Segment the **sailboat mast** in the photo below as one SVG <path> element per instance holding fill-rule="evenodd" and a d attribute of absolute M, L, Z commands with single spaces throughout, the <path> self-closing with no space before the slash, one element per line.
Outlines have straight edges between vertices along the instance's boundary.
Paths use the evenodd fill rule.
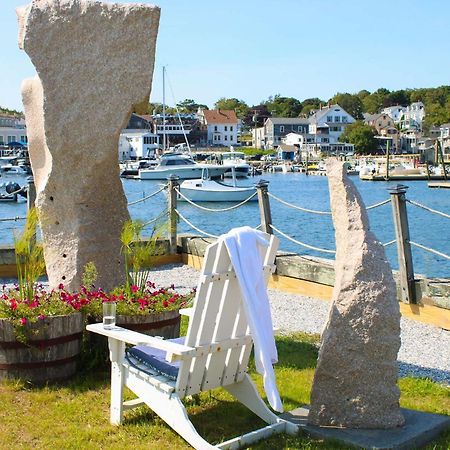
<path fill-rule="evenodd" d="M 166 148 L 166 119 L 165 100 L 165 66 L 163 66 L 163 106 L 162 104 L 163 110 L 163 153 L 165 152 Z"/>

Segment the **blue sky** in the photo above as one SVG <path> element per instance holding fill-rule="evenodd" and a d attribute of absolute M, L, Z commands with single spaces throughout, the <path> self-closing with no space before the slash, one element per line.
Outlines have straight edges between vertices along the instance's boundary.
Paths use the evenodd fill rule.
<path fill-rule="evenodd" d="M 349 0 L 338 2 L 330 0 L 162 0 L 152 2 L 140 0 L 144 3 L 157 3 L 162 10 L 151 100 L 162 101 L 161 66 L 166 65 L 176 101 L 190 98 L 210 106 L 221 97 L 237 97 L 252 105 L 277 93 L 302 100 L 309 97 L 319 97 L 326 100 L 337 92 L 356 92 L 362 89 L 375 90 L 381 86 L 392 90 L 404 88 L 432 87 L 450 83 L 450 32 L 450 3 L 445 0 L 380 0 L 373 2 L 362 0 Z M 26 54 L 18 49 L 15 7 L 25 4 L 27 0 L 1 0 L 0 5 L 0 52 L 2 63 L 0 74 L 0 105 L 21 110 L 20 81 L 34 75 L 34 69 Z M 167 104 L 174 104 L 172 93 L 166 89 Z"/>

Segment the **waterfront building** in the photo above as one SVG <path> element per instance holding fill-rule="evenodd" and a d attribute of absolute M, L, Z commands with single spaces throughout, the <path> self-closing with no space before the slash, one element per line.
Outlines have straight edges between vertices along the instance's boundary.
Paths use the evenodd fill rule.
<path fill-rule="evenodd" d="M 199 109 L 198 116 L 201 125 L 201 129 L 206 132 L 206 144 L 213 146 L 225 146 L 236 145 L 238 142 L 239 121 L 234 110 L 224 110 L 220 109 L 214 110 Z"/>
<path fill-rule="evenodd" d="M 313 143 L 307 144 L 308 150 L 314 148 L 316 152 L 324 154 L 331 154 L 348 153 L 353 152 L 353 145 L 348 143 L 343 143 L 339 142 L 339 138 L 347 126 L 355 121 L 353 117 L 341 107 L 337 104 L 333 105 L 329 105 L 313 112 L 309 118 L 309 134 L 313 136 Z"/>
<path fill-rule="evenodd" d="M 450 123 L 445 123 L 447 124 L 442 124 L 440 127 L 440 140 L 445 162 L 450 162 Z"/>
<path fill-rule="evenodd" d="M 0 145 L 5 146 L 11 143 L 16 142 L 26 145 L 28 141 L 27 137 L 25 121 L 24 117 L 5 114 L 0 114 Z"/>
<path fill-rule="evenodd" d="M 401 119 L 402 120 L 406 110 L 406 107 L 399 105 L 394 105 L 396 106 L 392 106 L 384 108 L 381 111 L 382 114 L 386 114 L 392 119 L 395 124 L 400 123 Z"/>
<path fill-rule="evenodd" d="M 270 117 L 265 120 L 263 127 L 255 130 L 257 135 L 255 141 L 255 131 L 254 134 L 254 142 L 258 148 L 270 149 L 274 149 L 279 145 L 283 143 L 283 139 L 290 133 L 297 133 L 305 136 L 308 134 L 309 126 L 309 119 L 301 118 L 292 118 Z"/>
<path fill-rule="evenodd" d="M 425 116 L 425 110 L 423 102 L 414 102 L 407 106 L 402 119 L 401 118 L 400 124 L 401 128 L 407 130 L 411 130 L 422 131 L 422 123 Z"/>
<path fill-rule="evenodd" d="M 160 114 L 151 116 L 156 126 L 156 133 L 158 134 L 161 144 L 164 142 L 164 135 L 165 133 L 166 149 L 174 146 L 174 145 L 186 143 L 186 139 L 191 145 L 197 145 L 206 144 L 206 134 L 200 130 L 201 126 L 199 118 L 196 114 L 188 114 L 166 115 L 165 118 Z"/>
<path fill-rule="evenodd" d="M 119 161 L 147 158 L 152 158 L 156 156 L 159 145 L 159 136 L 154 131 L 154 126 L 150 116 L 141 116 L 133 113 L 130 118 L 127 126 L 121 133 L 119 139 Z"/>
<path fill-rule="evenodd" d="M 399 148 L 399 133 L 391 116 L 386 113 L 378 113 L 380 114 L 365 115 L 365 123 L 375 129 L 378 135 L 379 149 L 385 152 L 386 148 L 386 145 L 389 141 L 389 147 L 393 152 L 397 152 Z"/>

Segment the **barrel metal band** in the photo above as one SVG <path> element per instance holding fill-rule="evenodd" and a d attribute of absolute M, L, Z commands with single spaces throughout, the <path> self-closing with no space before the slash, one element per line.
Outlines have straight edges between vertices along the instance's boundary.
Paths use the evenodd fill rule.
<path fill-rule="evenodd" d="M 44 368 L 51 367 L 66 365 L 73 362 L 76 362 L 78 355 L 75 355 L 70 357 L 62 359 L 49 361 L 42 361 L 30 363 L 12 363 L 0 364 L 0 370 L 23 369 L 40 369 Z"/>
<path fill-rule="evenodd" d="M 10 341 L 0 342 L 0 349 L 8 349 L 31 348 L 29 347 L 38 348 L 43 348 L 52 346 L 77 340 L 81 340 L 82 336 L 82 332 L 81 332 L 70 335 L 62 336 L 56 338 L 30 341 L 27 344 L 16 341 Z"/>

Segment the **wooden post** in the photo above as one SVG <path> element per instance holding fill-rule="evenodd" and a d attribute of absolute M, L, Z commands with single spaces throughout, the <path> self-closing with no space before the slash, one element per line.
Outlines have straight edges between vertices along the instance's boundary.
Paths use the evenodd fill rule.
<path fill-rule="evenodd" d="M 28 180 L 27 200 L 27 209 L 29 210 L 33 207 L 35 206 L 36 194 L 36 190 L 34 182 L 34 180 L 31 176 Z"/>
<path fill-rule="evenodd" d="M 385 180 L 388 181 L 389 179 L 389 175 L 390 153 L 389 142 L 387 139 L 386 144 L 386 171 Z"/>
<path fill-rule="evenodd" d="M 446 168 L 445 163 L 443 151 L 441 144 L 439 141 L 439 140 L 436 141 L 437 145 L 438 153 L 440 157 L 442 165 L 443 175 L 444 175 L 444 179 L 447 180 Z"/>
<path fill-rule="evenodd" d="M 389 189 L 391 197 L 392 209 L 396 235 L 400 282 L 401 300 L 406 303 L 415 304 L 417 303 L 415 287 L 414 273 L 411 250 L 405 193 L 408 187 L 403 185 L 398 185 Z"/>
<path fill-rule="evenodd" d="M 258 201 L 260 213 L 261 225 L 261 230 L 269 234 L 273 234 L 273 231 L 271 227 L 272 222 L 270 205 L 268 193 L 268 186 L 269 182 L 261 179 L 256 185 L 258 197 Z"/>
<path fill-rule="evenodd" d="M 179 186 L 179 177 L 175 175 L 171 174 L 168 178 L 168 228 L 169 232 L 170 254 L 177 254 L 177 215 L 176 211 L 177 205 L 177 194 L 176 190 Z"/>

